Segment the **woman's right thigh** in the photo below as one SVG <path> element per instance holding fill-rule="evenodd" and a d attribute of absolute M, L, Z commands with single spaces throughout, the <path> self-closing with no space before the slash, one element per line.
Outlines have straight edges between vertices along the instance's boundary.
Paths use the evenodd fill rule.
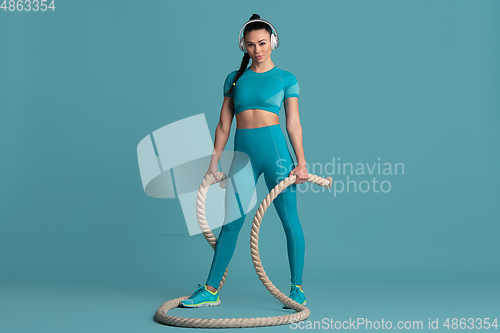
<path fill-rule="evenodd" d="M 256 167 L 253 163 L 250 155 L 251 151 L 247 151 L 244 147 L 239 147 L 235 146 L 235 150 L 232 162 L 228 174 L 225 201 L 225 216 L 224 225 L 237 221 L 239 226 L 234 225 L 233 227 L 241 228 L 243 221 L 239 220 L 242 216 L 244 216 L 255 206 L 257 201 L 256 184 L 261 172 Z"/>

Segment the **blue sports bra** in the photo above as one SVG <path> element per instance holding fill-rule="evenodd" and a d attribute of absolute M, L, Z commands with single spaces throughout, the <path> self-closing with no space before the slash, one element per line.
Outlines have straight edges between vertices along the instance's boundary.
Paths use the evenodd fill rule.
<path fill-rule="evenodd" d="M 259 73 L 255 72 L 249 68 L 246 69 L 234 86 L 231 94 L 227 93 L 231 87 L 238 70 L 233 71 L 226 77 L 223 90 L 224 96 L 231 97 L 234 99 L 234 104 L 235 114 L 250 109 L 260 109 L 273 112 L 279 115 L 279 112 L 283 103 L 284 99 L 291 97 L 299 97 L 299 86 L 295 75 L 290 72 L 274 66 L 273 68 L 265 72 Z"/>

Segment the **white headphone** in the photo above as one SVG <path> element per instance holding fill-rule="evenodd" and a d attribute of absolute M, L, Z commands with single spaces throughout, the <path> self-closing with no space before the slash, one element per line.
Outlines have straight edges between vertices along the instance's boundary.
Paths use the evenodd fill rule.
<path fill-rule="evenodd" d="M 254 20 L 250 20 L 244 24 L 240 30 L 239 37 L 239 47 L 243 52 L 247 53 L 246 44 L 245 46 L 244 36 L 240 36 L 245 26 L 250 23 L 257 22 L 263 22 L 269 25 L 274 32 L 270 34 L 272 35 L 270 36 L 271 44 L 271 49 L 274 50 L 279 46 L 279 39 L 278 34 L 276 30 L 271 23 L 265 20 L 261 19 L 252 19 Z"/>

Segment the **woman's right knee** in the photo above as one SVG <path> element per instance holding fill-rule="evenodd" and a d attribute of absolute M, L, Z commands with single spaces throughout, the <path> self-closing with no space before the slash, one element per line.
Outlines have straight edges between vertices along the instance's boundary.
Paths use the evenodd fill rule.
<path fill-rule="evenodd" d="M 223 231 L 225 233 L 234 233 L 238 234 L 242 227 L 244 223 L 244 220 L 245 216 L 242 217 L 233 221 L 227 222 L 226 221 L 222 227 L 221 232 Z"/>

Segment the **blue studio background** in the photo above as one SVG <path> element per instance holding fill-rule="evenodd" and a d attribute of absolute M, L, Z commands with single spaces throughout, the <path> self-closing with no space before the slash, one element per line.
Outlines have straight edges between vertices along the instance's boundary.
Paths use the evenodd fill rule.
<path fill-rule="evenodd" d="M 155 199 L 144 194 L 138 167 L 137 144 L 155 129 L 204 112 L 213 138 L 223 100 L 222 87 L 226 74 L 239 67 L 243 53 L 237 47 L 237 32 L 254 12 L 275 25 L 282 43 L 272 56 L 274 64 L 295 74 L 300 84 L 300 110 L 308 172 L 328 177 L 326 170 L 313 169 L 312 163 L 350 162 L 404 164 L 404 175 L 376 175 L 377 180 L 391 182 L 390 192 L 298 192 L 299 212 L 306 239 L 306 259 L 303 286 L 311 314 L 308 320 L 357 320 L 423 321 L 427 333 L 429 320 L 439 319 L 440 330 L 446 318 L 495 318 L 500 316 L 499 176 L 500 3 L 496 1 L 285 1 L 146 1 L 55 1 L 56 11 L 36 12 L 0 11 L 0 311 L 1 332 L 161 332 L 181 329 L 154 323 L 153 314 L 164 301 L 190 294 L 206 280 L 214 252 L 201 234 L 189 237 L 178 199 Z M 170 315 L 205 318 L 264 317 L 291 313 L 261 285 L 251 261 L 248 236 L 256 206 L 243 225 L 218 308 L 172 309 Z M 273 283 L 287 295 L 290 287 L 285 235 L 274 208 L 269 209 L 262 224 L 259 243 L 264 268 Z M 258 185 L 259 204 L 268 192 L 262 177 Z M 257 330 L 287 331 L 293 328 L 281 325 Z M 225 150 L 233 149 L 235 122 Z M 374 176 L 353 176 L 349 179 L 371 181 Z M 333 179 L 346 182 L 348 175 L 340 174 Z M 285 119 L 283 109 L 280 116 L 283 131 Z"/>

